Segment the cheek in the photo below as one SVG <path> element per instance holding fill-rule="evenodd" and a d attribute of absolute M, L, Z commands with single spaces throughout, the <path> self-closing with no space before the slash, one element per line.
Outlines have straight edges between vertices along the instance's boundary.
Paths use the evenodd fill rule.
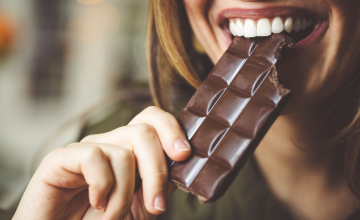
<path fill-rule="evenodd" d="M 304 56 L 294 57 L 293 61 L 297 63 L 293 66 L 293 62 L 281 62 L 280 60 L 278 67 L 277 67 L 279 78 L 280 83 L 291 90 L 294 95 L 291 101 L 287 106 L 284 113 L 291 113 L 303 108 L 311 105 L 318 102 L 327 96 L 332 93 L 332 87 L 328 81 L 330 73 L 323 71 L 323 65 L 324 61 L 322 57 L 314 54 L 309 53 L 308 56 Z"/>
<path fill-rule="evenodd" d="M 202 46 L 212 61 L 215 62 L 219 59 L 219 55 L 222 55 L 221 50 L 218 44 L 214 35 L 213 34 L 213 30 L 209 23 L 207 16 L 208 4 L 212 2 L 207 0 L 183 0 L 185 7 L 189 20 L 192 30 Z"/>
<path fill-rule="evenodd" d="M 195 23 L 196 22 L 192 19 L 195 19 L 199 17 L 203 17 L 204 15 L 207 2 L 207 0 L 183 0 L 184 5 L 188 16 L 191 23 Z"/>
<path fill-rule="evenodd" d="M 335 93 L 344 84 L 360 65 L 360 21 L 360 17 L 359 13 L 360 9 L 360 1 L 341 1 L 327 1 L 331 8 L 332 12 L 329 18 L 329 26 L 327 32 L 322 38 L 320 42 L 316 43 L 313 48 L 295 57 L 297 65 L 293 66 L 289 63 L 281 63 L 278 67 L 280 82 L 293 91 L 294 97 L 287 107 L 285 113 L 290 113 L 298 110 L 304 107 L 308 107 L 320 102 Z"/>
<path fill-rule="evenodd" d="M 206 5 L 206 1 L 208 0 L 183 0 L 184 4 L 187 6 L 189 6 L 193 8 L 196 7 L 200 7 L 201 9 L 203 5 Z"/>

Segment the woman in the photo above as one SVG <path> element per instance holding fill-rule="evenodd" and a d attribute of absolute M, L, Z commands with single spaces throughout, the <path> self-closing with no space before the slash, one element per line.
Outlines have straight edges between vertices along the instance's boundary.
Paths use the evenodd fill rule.
<path fill-rule="evenodd" d="M 165 109 L 171 109 L 171 96 L 182 94 L 184 87 L 182 79 L 174 80 L 173 72 L 178 72 L 192 87 L 198 87 L 205 71 L 211 66 L 193 48 L 192 39 L 193 33 L 212 62 L 216 63 L 229 45 L 234 34 L 250 37 L 258 35 L 265 36 L 283 29 L 293 35 L 299 42 L 290 50 L 278 68 L 280 82 L 296 94 L 282 114 L 270 129 L 256 150 L 252 163 L 268 191 L 267 198 L 273 198 L 270 202 L 254 212 L 271 214 L 280 208 L 286 210 L 277 216 L 263 216 L 263 219 L 359 219 L 360 197 L 359 153 L 360 147 L 360 119 L 357 73 L 360 62 L 360 22 L 360 0 L 294 0 L 260 1 L 238 0 L 163 0 L 151 0 L 150 4 L 148 32 L 148 51 L 151 85 L 156 104 Z M 168 173 L 164 151 L 172 160 L 181 161 L 187 158 L 191 152 L 187 138 L 174 117 L 158 107 L 149 107 L 132 119 L 128 125 L 102 134 L 87 136 L 82 141 L 54 151 L 46 157 L 31 180 L 13 219 L 125 219 L 154 219 L 166 210 L 168 199 L 176 188 L 168 180 Z M 246 204 L 241 203 L 241 195 L 232 196 L 227 193 L 222 201 L 203 209 L 207 206 L 187 207 L 186 203 L 179 205 L 175 201 L 187 201 L 184 196 L 176 194 L 171 200 L 171 208 L 162 219 L 190 219 L 192 214 L 208 219 L 256 219 L 256 213 L 244 215 Z M 141 189 L 134 193 L 136 165 L 143 180 Z M 307 28 L 311 28 L 308 34 L 297 34 Z M 222 215 L 211 212 L 213 216 L 205 214 L 215 209 Z M 258 202 L 264 202 L 260 197 L 256 197 Z M 236 187 L 236 180 L 232 187 Z"/>

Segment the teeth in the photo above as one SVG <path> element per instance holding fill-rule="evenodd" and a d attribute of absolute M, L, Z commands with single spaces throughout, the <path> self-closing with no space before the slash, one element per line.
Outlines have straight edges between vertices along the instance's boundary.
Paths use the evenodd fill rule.
<path fill-rule="evenodd" d="M 243 36 L 244 34 L 244 27 L 240 19 L 237 19 L 236 22 L 235 28 L 237 36 Z"/>
<path fill-rule="evenodd" d="M 241 19 L 237 18 L 238 19 L 230 19 L 229 24 L 229 28 L 232 35 L 237 36 L 243 36 L 247 38 L 259 36 L 269 36 L 273 33 L 280 33 L 284 31 L 291 33 L 293 29 L 294 31 L 298 32 L 312 26 L 314 23 L 313 19 L 309 18 L 310 19 L 300 19 L 298 18 L 294 21 L 292 17 L 287 17 L 283 24 L 282 18 L 278 17 L 274 17 L 271 22 L 271 19 L 265 18 L 260 19 L 256 22 L 255 20 L 249 19 L 245 19 L 244 24 Z"/>
<path fill-rule="evenodd" d="M 313 24 L 313 19 L 307 19 L 306 25 L 307 27 L 311 27 Z"/>
<path fill-rule="evenodd" d="M 301 26 L 301 24 L 300 19 L 296 19 L 293 26 L 293 30 L 297 32 L 300 30 Z"/>
<path fill-rule="evenodd" d="M 291 32 L 293 28 L 293 21 L 292 17 L 288 17 L 285 22 L 284 25 L 285 32 L 286 30 L 288 33 L 292 33 Z"/>
<path fill-rule="evenodd" d="M 284 25 L 280 17 L 277 17 L 273 19 L 272 24 L 272 32 L 275 33 L 281 33 L 284 29 Z"/>
<path fill-rule="evenodd" d="M 243 36 L 244 34 L 244 28 L 242 23 L 240 19 L 236 19 L 236 23 L 235 24 L 234 20 L 230 20 L 229 28 L 231 33 L 233 34 L 231 35 L 238 36 Z"/>
<path fill-rule="evenodd" d="M 263 19 L 258 20 L 257 25 L 257 36 L 270 36 L 272 31 L 271 25 L 269 19 L 265 18 L 261 18 Z"/>
<path fill-rule="evenodd" d="M 250 19 L 246 19 L 245 21 L 244 28 L 244 36 L 248 38 L 251 37 L 256 37 L 257 35 L 257 31 L 256 26 L 254 20 Z"/>
<path fill-rule="evenodd" d="M 301 30 L 304 30 L 306 27 L 306 23 L 307 23 L 306 19 L 302 19 L 301 22 L 301 26 L 300 24 Z"/>
<path fill-rule="evenodd" d="M 236 26 L 233 20 L 230 20 L 229 27 L 230 31 L 232 35 L 237 36 L 236 31 L 235 32 L 236 27 L 234 26 Z"/>

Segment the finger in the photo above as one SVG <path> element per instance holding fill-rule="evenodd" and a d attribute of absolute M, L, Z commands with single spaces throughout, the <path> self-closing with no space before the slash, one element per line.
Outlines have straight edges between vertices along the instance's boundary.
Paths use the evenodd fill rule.
<path fill-rule="evenodd" d="M 82 143 L 82 147 L 101 149 L 102 154 L 104 154 L 108 163 L 110 163 L 110 167 L 115 181 L 112 188 L 110 186 L 111 194 L 107 193 L 105 196 L 105 200 L 99 208 L 102 209 L 106 208 L 102 215 L 102 219 L 116 219 L 118 218 L 123 219 L 130 210 L 133 198 L 133 194 L 135 185 L 135 158 L 132 152 L 127 149 L 109 144 L 96 143 L 96 146 L 92 143 Z M 91 192 L 91 186 L 89 186 L 89 196 L 91 201 L 92 196 Z M 95 152 L 94 150 L 95 154 L 100 154 L 100 152 Z"/>
<path fill-rule="evenodd" d="M 168 170 L 165 155 L 159 139 L 155 130 L 151 125 L 143 124 L 137 124 L 139 125 L 128 126 L 135 132 L 131 132 L 132 137 L 128 139 L 132 144 L 134 153 L 138 163 L 140 177 L 142 178 L 142 183 L 145 208 L 152 214 L 158 215 L 166 210 L 166 209 L 168 178 Z"/>
<path fill-rule="evenodd" d="M 106 198 L 101 201 L 101 205 L 95 206 L 96 202 L 90 204 L 95 208 L 102 209 L 106 208 L 104 212 L 103 211 L 102 219 L 109 219 L 124 218 L 129 211 L 132 203 L 135 184 L 135 158 L 131 150 L 109 144 L 96 143 L 94 146 L 94 143 L 82 143 L 80 147 L 87 148 L 85 151 L 89 151 L 89 155 L 96 154 L 94 155 L 102 154 L 104 155 L 111 171 L 114 180 L 112 186 L 108 190 L 103 192 L 107 192 L 102 198 Z M 96 189 L 96 187 L 92 187 L 89 183 L 89 197 L 92 202 L 92 190 Z M 101 176 L 97 176 L 93 177 L 96 179 L 101 181 Z M 91 156 L 88 161 L 93 161 Z M 96 152 L 99 148 L 102 152 Z M 88 150 L 92 148 L 96 150 Z M 109 193 L 110 189 L 112 193 Z M 91 169 L 91 166 L 88 167 Z"/>
<path fill-rule="evenodd" d="M 135 124 L 137 125 L 128 126 L 119 128 L 107 133 L 102 134 L 91 138 L 85 139 L 85 141 L 91 141 L 97 143 L 105 143 L 113 145 L 125 147 L 134 152 L 138 166 L 144 190 L 144 197 L 146 209 L 151 213 L 157 215 L 165 211 L 166 207 L 168 175 L 167 165 L 163 149 L 156 131 L 151 125 L 145 124 Z"/>
<path fill-rule="evenodd" d="M 112 192 L 108 201 L 108 204 L 104 213 L 103 219 L 124 219 L 127 214 L 130 210 L 133 199 L 135 184 L 135 171 L 136 167 L 134 154 L 130 151 L 121 147 L 111 145 L 103 149 L 108 158 L 113 169 L 113 173 L 115 178 L 115 183 Z"/>
<path fill-rule="evenodd" d="M 125 219 L 125 220 L 144 219 L 152 220 L 156 219 L 157 215 L 154 215 L 148 212 L 145 207 L 143 197 L 143 189 L 141 186 L 138 191 L 136 193 L 134 197 L 133 202 L 131 208 L 131 212 L 129 212 Z M 170 182 L 169 181 L 168 192 L 168 199 L 177 187 L 173 184 Z"/>
<path fill-rule="evenodd" d="M 130 125 L 139 124 L 143 123 L 152 125 L 155 129 L 158 135 L 163 148 L 168 156 L 175 161 L 181 161 L 186 159 L 191 153 L 191 149 L 189 143 L 185 134 L 175 117 L 157 107 L 149 107 L 141 113 L 136 116 L 129 124 Z"/>
<path fill-rule="evenodd" d="M 107 158 L 100 146 L 102 144 L 97 145 L 91 144 L 77 143 L 65 148 L 61 148 L 56 151 L 56 155 L 51 158 L 54 164 L 58 165 L 59 168 L 52 168 L 50 172 L 45 175 L 48 182 L 52 185 L 65 188 L 69 187 L 70 188 L 76 186 L 76 178 L 72 178 L 68 175 L 81 174 L 89 187 L 89 197 L 90 203 L 94 208 L 103 209 L 106 207 L 107 199 L 114 183 L 114 177 Z"/>

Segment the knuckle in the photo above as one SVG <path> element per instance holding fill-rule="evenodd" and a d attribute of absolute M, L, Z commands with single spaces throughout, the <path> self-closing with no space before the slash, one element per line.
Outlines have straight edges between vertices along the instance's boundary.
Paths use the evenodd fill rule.
<path fill-rule="evenodd" d="M 159 107 L 155 106 L 149 106 L 151 107 L 148 107 L 144 110 L 149 114 L 153 114 L 151 115 L 155 116 L 163 117 L 170 120 L 176 120 L 174 116 L 171 114 L 163 110 Z"/>
<path fill-rule="evenodd" d="M 66 148 L 75 147 L 79 145 L 79 143 L 71 143 L 66 146 L 64 147 Z M 56 149 L 55 148 L 55 150 L 56 150 Z"/>
<path fill-rule="evenodd" d="M 163 111 L 162 109 L 156 106 L 150 106 L 148 107 L 144 110 L 144 111 L 149 113 Z"/>
<path fill-rule="evenodd" d="M 179 124 L 175 117 L 171 114 L 167 112 L 156 106 L 151 106 L 144 110 L 150 115 L 150 113 L 152 117 L 161 118 L 161 120 L 165 122 L 169 125 L 174 126 L 179 126 Z"/>
<path fill-rule="evenodd" d="M 52 161 L 54 157 L 58 155 L 60 151 L 61 152 L 64 149 L 62 148 L 57 148 L 53 150 L 44 157 L 41 163 L 41 165 L 45 164 Z"/>
<path fill-rule="evenodd" d="M 90 162 L 92 161 L 96 158 L 103 157 L 104 155 L 104 153 L 100 147 L 93 145 L 91 146 L 90 146 L 86 148 L 86 152 L 84 158 L 86 160 Z"/>
<path fill-rule="evenodd" d="M 140 124 L 137 124 L 136 127 L 137 132 L 141 133 L 143 135 L 154 135 L 156 132 L 154 127 L 148 124 L 144 123 Z"/>
<path fill-rule="evenodd" d="M 85 137 L 79 142 L 93 142 L 97 136 L 98 135 L 89 135 Z"/>
<path fill-rule="evenodd" d="M 160 170 L 156 170 L 153 175 L 155 176 L 153 177 L 160 180 L 164 180 L 167 181 L 168 177 L 168 173 L 167 169 L 158 169 Z"/>
<path fill-rule="evenodd" d="M 165 111 L 164 116 L 169 123 L 173 126 L 179 126 L 179 124 L 176 118 L 171 114 L 167 112 L 166 113 Z"/>
<path fill-rule="evenodd" d="M 53 149 L 48 155 L 52 155 L 50 156 L 56 155 L 64 149 L 65 148 L 55 148 L 57 149 Z M 71 145 L 75 145 L 75 143 L 71 143 L 73 144 L 69 144 Z"/>
<path fill-rule="evenodd" d="M 122 163 L 126 162 L 124 163 L 133 163 L 135 160 L 133 153 L 130 150 L 124 149 L 119 148 L 114 154 L 114 156 L 116 159 L 116 161 L 121 161 Z"/>

